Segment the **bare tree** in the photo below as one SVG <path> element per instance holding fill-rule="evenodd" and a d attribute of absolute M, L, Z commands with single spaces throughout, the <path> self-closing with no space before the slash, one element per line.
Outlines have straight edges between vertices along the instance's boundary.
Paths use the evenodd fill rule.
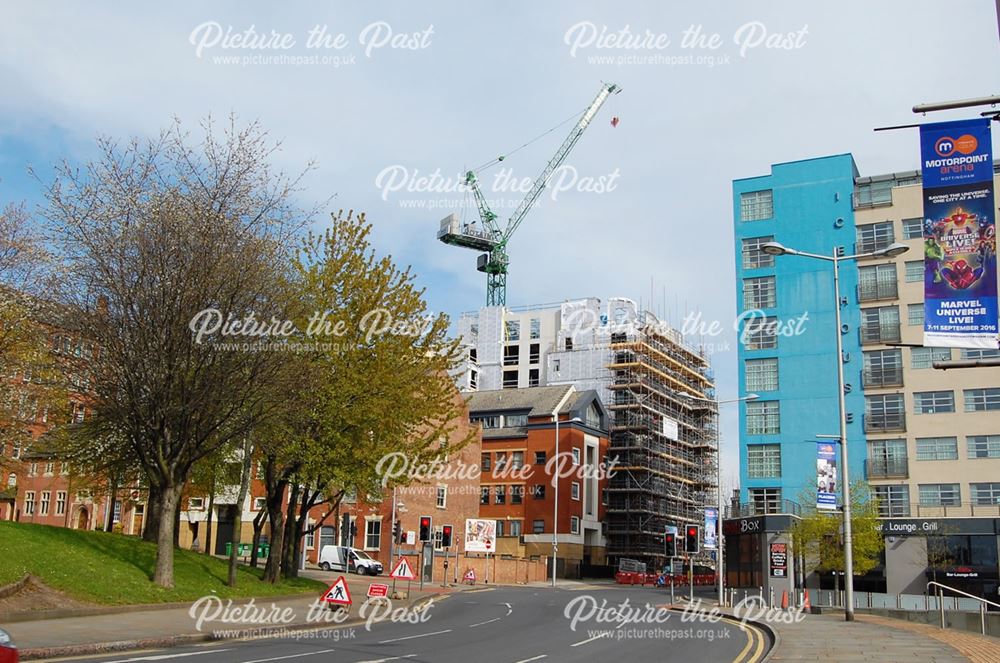
<path fill-rule="evenodd" d="M 79 170 L 64 162 L 46 191 L 48 230 L 65 268 L 63 299 L 74 309 L 80 332 L 100 346 L 94 369 L 96 416 L 85 425 L 81 441 L 103 437 L 120 442 L 138 461 L 146 475 L 157 514 L 157 556 L 152 580 L 164 587 L 172 587 L 176 513 L 180 495 L 195 462 L 225 445 L 238 443 L 271 412 L 274 394 L 280 392 L 282 354 L 256 345 L 253 338 L 223 338 L 193 333 L 195 320 L 212 321 L 205 311 L 217 311 L 224 321 L 283 317 L 285 277 L 294 237 L 311 216 L 292 203 L 299 178 L 272 171 L 269 161 L 277 147 L 256 124 L 240 128 L 232 118 L 221 133 L 210 119 L 203 124 L 203 137 L 195 140 L 177 123 L 151 142 L 134 139 L 123 145 L 103 137 L 98 140 L 100 157 Z M 243 348 L 225 345 L 232 340 L 248 342 Z"/>

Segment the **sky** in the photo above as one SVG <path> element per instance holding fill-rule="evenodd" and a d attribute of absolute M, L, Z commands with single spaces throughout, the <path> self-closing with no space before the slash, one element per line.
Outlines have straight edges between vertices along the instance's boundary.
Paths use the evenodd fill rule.
<path fill-rule="evenodd" d="M 533 2 L 517 0 L 500 3 L 441 2 L 317 3 L 221 2 L 129 3 L 19 3 L 6 6 L 0 31 L 0 202 L 36 203 L 57 159 L 81 164 L 94 155 L 94 136 L 153 136 L 176 118 L 192 130 L 208 115 L 260 122 L 282 146 L 275 163 L 292 174 L 315 160 L 300 194 L 304 207 L 333 197 L 333 206 L 365 212 L 372 223 L 375 247 L 414 269 L 433 310 L 454 316 L 484 305 L 485 277 L 475 270 L 476 253 L 437 242 L 438 221 L 451 212 L 469 220 L 475 213 L 460 182 L 464 172 L 506 154 L 510 158 L 479 174 L 486 196 L 505 220 L 572 126 L 562 123 L 587 107 L 605 81 L 624 88 L 609 99 L 511 241 L 508 304 L 517 306 L 585 297 L 630 296 L 682 329 L 685 317 L 720 322 L 726 333 L 690 339 L 711 351 L 719 398 L 737 397 L 731 181 L 768 172 L 773 163 L 850 151 L 863 176 L 919 168 L 915 131 L 874 132 L 872 128 L 920 121 L 910 110 L 915 103 L 983 96 L 1000 92 L 996 9 L 993 0 L 901 0 L 836 2 Z M 738 471 L 736 408 L 722 406 L 724 484 L 733 484 Z M 934 114 L 935 121 L 970 115 L 965 111 Z"/>

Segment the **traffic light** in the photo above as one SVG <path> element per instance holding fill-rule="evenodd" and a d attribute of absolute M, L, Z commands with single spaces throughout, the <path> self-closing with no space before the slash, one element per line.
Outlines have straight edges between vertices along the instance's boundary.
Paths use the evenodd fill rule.
<path fill-rule="evenodd" d="M 444 548 L 450 548 L 452 541 L 452 525 L 444 525 L 442 528 L 442 535 L 441 546 Z"/>
<path fill-rule="evenodd" d="M 401 520 L 396 520 L 393 526 L 393 531 L 392 535 L 394 540 L 403 543 Z"/>
<path fill-rule="evenodd" d="M 421 516 L 419 522 L 419 540 L 422 542 L 426 542 L 431 541 L 432 519 L 430 516 Z"/>
<path fill-rule="evenodd" d="M 350 528 L 350 540 L 353 545 L 357 537 L 357 526 L 356 521 L 352 521 Z"/>
<path fill-rule="evenodd" d="M 700 526 L 696 525 L 687 525 L 685 532 L 685 552 L 691 554 L 697 554 L 700 550 Z"/>
<path fill-rule="evenodd" d="M 676 535 L 671 532 L 666 532 L 664 535 L 664 545 L 665 557 L 669 558 L 673 558 L 677 556 Z"/>

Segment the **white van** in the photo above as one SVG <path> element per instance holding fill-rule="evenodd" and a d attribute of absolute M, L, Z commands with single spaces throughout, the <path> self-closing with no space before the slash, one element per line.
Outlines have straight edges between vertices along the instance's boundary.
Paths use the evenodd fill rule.
<path fill-rule="evenodd" d="M 325 571 L 355 572 L 361 575 L 380 575 L 383 571 L 383 566 L 380 562 L 361 550 L 349 547 L 332 545 L 322 546 L 319 559 L 319 567 Z"/>

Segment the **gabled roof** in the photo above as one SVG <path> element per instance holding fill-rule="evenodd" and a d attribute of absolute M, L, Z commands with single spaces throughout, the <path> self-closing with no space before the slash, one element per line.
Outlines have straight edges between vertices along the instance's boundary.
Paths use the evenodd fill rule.
<path fill-rule="evenodd" d="M 569 413 L 578 394 L 571 385 L 550 386 L 473 392 L 469 402 L 470 414 L 494 412 L 511 412 L 526 413 L 530 416 L 540 416 L 551 415 L 558 405 L 565 400 L 559 413 Z"/>

